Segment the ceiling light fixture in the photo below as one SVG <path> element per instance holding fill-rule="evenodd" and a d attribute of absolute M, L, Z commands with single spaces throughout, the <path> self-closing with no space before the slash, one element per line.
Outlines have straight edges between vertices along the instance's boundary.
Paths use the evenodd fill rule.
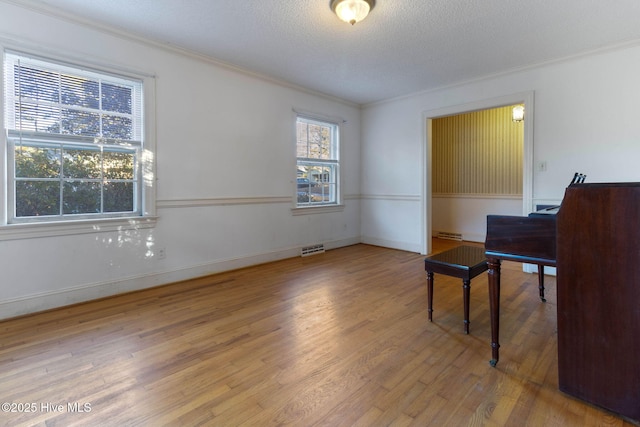
<path fill-rule="evenodd" d="M 363 20 L 373 8 L 375 4 L 375 0 L 332 0 L 330 4 L 331 8 L 342 21 L 350 23 L 352 25 Z"/>

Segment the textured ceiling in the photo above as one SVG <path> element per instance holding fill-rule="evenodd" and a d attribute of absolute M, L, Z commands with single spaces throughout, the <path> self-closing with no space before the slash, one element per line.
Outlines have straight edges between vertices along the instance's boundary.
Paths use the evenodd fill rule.
<path fill-rule="evenodd" d="M 602 48 L 640 41 L 640 0 L 379 0 L 367 19 L 353 26 L 338 20 L 329 7 L 330 0 L 17 0 L 13 2 L 42 9 L 50 13 L 69 14 L 90 22 L 105 25 L 165 44 L 210 56 L 218 61 L 359 104 L 370 103 L 597 50 Z"/>

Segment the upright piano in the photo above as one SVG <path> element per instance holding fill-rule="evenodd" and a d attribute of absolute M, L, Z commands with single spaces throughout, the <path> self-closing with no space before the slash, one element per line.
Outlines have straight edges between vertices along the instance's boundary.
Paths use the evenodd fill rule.
<path fill-rule="evenodd" d="M 611 411 L 636 422 L 640 422 L 640 183 L 569 184 L 557 215 L 544 215 L 534 214 L 524 217 L 488 216 L 485 246 L 488 266 L 492 337 L 492 367 L 499 361 L 499 334 L 500 260 L 510 260 L 557 267 L 558 370 L 560 391 Z"/>
<path fill-rule="evenodd" d="M 533 213 L 527 217 L 488 215 L 485 248 L 488 265 L 488 277 L 491 320 L 491 340 L 492 354 L 491 365 L 495 367 L 499 359 L 499 315 L 500 293 L 500 269 L 502 260 L 507 260 L 538 265 L 540 296 L 544 302 L 544 266 L 556 267 L 556 216 L 554 212 L 545 214 Z"/>

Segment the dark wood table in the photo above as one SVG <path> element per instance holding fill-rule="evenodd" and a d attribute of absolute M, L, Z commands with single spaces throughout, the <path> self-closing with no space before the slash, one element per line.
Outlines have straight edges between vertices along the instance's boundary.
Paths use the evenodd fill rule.
<path fill-rule="evenodd" d="M 434 273 L 442 274 L 463 279 L 464 324 L 464 330 L 467 335 L 469 332 L 469 309 L 470 287 L 470 280 L 488 269 L 484 248 L 473 246 L 463 245 L 425 258 L 425 269 L 427 273 L 428 297 L 428 316 L 430 321 L 432 321 L 433 303 L 433 283 Z"/>

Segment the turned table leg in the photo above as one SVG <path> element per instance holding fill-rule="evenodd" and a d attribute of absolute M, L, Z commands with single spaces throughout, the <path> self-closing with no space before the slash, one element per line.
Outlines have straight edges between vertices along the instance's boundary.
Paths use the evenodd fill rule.
<path fill-rule="evenodd" d="M 433 307 L 432 309 L 433 301 L 433 281 L 434 273 L 431 271 L 427 271 L 427 277 L 428 299 L 428 317 L 429 321 L 432 321 L 432 317 Z"/>
<path fill-rule="evenodd" d="M 544 279 L 544 265 L 538 265 L 538 271 L 539 291 L 539 295 L 542 302 L 546 302 L 545 296 Z"/>
<path fill-rule="evenodd" d="M 464 330 L 465 334 L 469 334 L 469 311 L 470 289 L 470 280 L 464 279 L 463 282 L 463 295 L 464 317 Z"/>
<path fill-rule="evenodd" d="M 492 258 L 488 258 L 488 278 L 489 296 L 491 325 L 491 336 L 492 358 L 490 362 L 491 366 L 495 367 L 499 359 L 499 320 L 500 310 L 499 306 L 500 302 L 500 259 Z"/>

